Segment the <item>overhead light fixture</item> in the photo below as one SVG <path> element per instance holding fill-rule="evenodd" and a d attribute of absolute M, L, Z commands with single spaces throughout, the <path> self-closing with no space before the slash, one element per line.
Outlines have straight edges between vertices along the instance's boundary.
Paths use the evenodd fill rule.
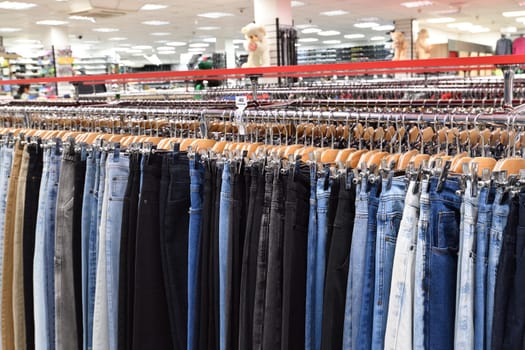
<path fill-rule="evenodd" d="M 313 24 L 299 24 L 301 25 L 296 25 L 295 28 L 299 29 L 303 29 L 315 27 L 317 26 Z"/>
<path fill-rule="evenodd" d="M 132 46 L 132 49 L 139 50 L 145 50 L 152 49 L 152 47 L 148 45 L 135 45 L 137 46 Z"/>
<path fill-rule="evenodd" d="M 121 37 L 111 37 L 113 38 L 109 38 L 108 40 L 113 41 L 124 41 L 128 39 L 129 38 Z"/>
<path fill-rule="evenodd" d="M 204 48 L 190 48 L 189 47 L 188 52 L 204 52 L 207 50 Z"/>
<path fill-rule="evenodd" d="M 164 9 L 168 7 L 167 5 L 155 4 L 145 4 L 139 9 L 145 11 L 157 10 Z"/>
<path fill-rule="evenodd" d="M 439 18 L 435 18 L 427 19 L 426 21 L 427 23 L 436 24 L 441 24 L 450 23 L 455 21 L 455 19 L 451 17 L 441 17 Z"/>
<path fill-rule="evenodd" d="M 161 46 L 156 48 L 157 51 L 175 51 L 175 48 L 174 47 L 166 46 Z"/>
<path fill-rule="evenodd" d="M 115 28 L 94 28 L 93 31 L 98 32 L 106 33 L 115 32 L 119 31 L 119 29 Z"/>
<path fill-rule="evenodd" d="M 32 39 L 17 39 L 16 41 L 17 43 L 30 44 L 40 44 L 42 43 L 38 40 Z"/>
<path fill-rule="evenodd" d="M 205 47 L 209 47 L 209 43 L 192 43 L 188 46 L 191 47 L 199 47 L 203 48 Z"/>
<path fill-rule="evenodd" d="M 462 30 L 467 29 L 472 27 L 472 23 L 468 22 L 459 22 L 457 23 L 453 23 L 447 24 L 447 27 L 452 28 L 454 28 Z"/>
<path fill-rule="evenodd" d="M 305 43 L 312 42 L 316 42 L 320 39 L 316 38 L 302 38 L 298 39 L 299 42 L 303 42 Z"/>
<path fill-rule="evenodd" d="M 520 23 L 525 23 L 525 17 L 519 17 L 521 18 L 516 18 L 516 21 Z"/>
<path fill-rule="evenodd" d="M 375 37 L 371 37 L 370 40 L 373 41 L 381 41 L 385 40 L 385 37 L 381 36 L 373 36 Z"/>
<path fill-rule="evenodd" d="M 317 33 L 318 35 L 323 36 L 335 36 L 341 34 L 339 31 L 332 30 L 328 30 L 326 31 L 322 31 Z"/>
<path fill-rule="evenodd" d="M 97 44 L 101 42 L 98 40 L 88 40 L 86 41 L 85 42 L 85 43 L 92 44 Z"/>
<path fill-rule="evenodd" d="M 126 50 L 128 51 L 126 52 L 131 53 L 140 53 L 143 51 L 139 49 L 130 49 L 132 48 Z"/>
<path fill-rule="evenodd" d="M 348 34 L 343 36 L 345 37 L 343 38 L 350 39 L 356 39 L 363 38 L 366 36 L 363 34 Z"/>
<path fill-rule="evenodd" d="M 310 34 L 322 32 L 322 29 L 318 28 L 306 28 L 301 31 L 301 33 L 306 34 Z"/>
<path fill-rule="evenodd" d="M 55 20 L 40 20 L 42 21 L 37 21 L 36 24 L 40 25 L 57 26 L 64 25 L 68 23 L 67 21 Z"/>
<path fill-rule="evenodd" d="M 361 28 L 371 28 L 379 26 L 379 24 L 374 22 L 359 22 L 354 24 L 354 27 Z"/>
<path fill-rule="evenodd" d="M 343 10 L 333 10 L 331 11 L 325 11 L 320 13 L 320 15 L 329 16 L 338 16 L 348 14 L 348 12 Z"/>
<path fill-rule="evenodd" d="M 339 40 L 327 40 L 323 41 L 323 44 L 339 44 L 342 42 Z"/>
<path fill-rule="evenodd" d="M 164 44 L 168 42 L 168 40 L 158 40 L 153 42 L 156 42 L 154 43 Z"/>
<path fill-rule="evenodd" d="M 93 23 L 97 23 L 96 22 L 95 18 L 86 16 L 81 16 L 73 15 L 68 17 L 70 18 L 68 19 L 84 21 L 88 21 Z"/>
<path fill-rule="evenodd" d="M 233 14 L 224 12 L 208 12 L 206 13 L 202 13 L 197 15 L 197 16 L 202 17 L 213 19 L 218 19 L 218 18 L 234 16 Z"/>
<path fill-rule="evenodd" d="M 168 21 L 156 20 L 152 20 L 148 21 L 143 21 L 142 24 L 147 25 L 153 26 L 157 26 L 168 25 L 169 23 Z"/>
<path fill-rule="evenodd" d="M 133 53 L 132 56 L 137 57 L 144 57 L 144 54 L 142 53 Z"/>
<path fill-rule="evenodd" d="M 373 27 L 372 30 L 377 31 L 390 31 L 395 29 L 395 26 L 393 25 L 379 25 L 381 26 Z"/>
<path fill-rule="evenodd" d="M 121 43 L 119 44 L 118 45 L 118 46 L 125 47 L 131 47 L 131 44 L 127 43 Z"/>
<path fill-rule="evenodd" d="M 188 44 L 186 42 L 172 41 L 174 42 L 169 42 L 165 44 L 168 46 L 173 46 L 175 47 L 180 46 L 184 46 Z"/>
<path fill-rule="evenodd" d="M 124 47 L 117 47 L 112 49 L 115 51 L 118 52 L 128 52 L 129 49 Z"/>
<path fill-rule="evenodd" d="M 197 30 L 209 31 L 216 30 L 220 29 L 220 27 L 216 26 L 204 26 L 200 27 L 197 27 Z"/>
<path fill-rule="evenodd" d="M 416 8 L 429 6 L 433 5 L 433 2 L 431 1 L 424 0 L 422 1 L 418 1 L 404 2 L 400 5 L 408 8 Z"/>
<path fill-rule="evenodd" d="M 9 33 L 21 31 L 23 29 L 19 28 L 5 27 L 4 28 L 0 28 L 0 32 L 5 33 Z"/>
<path fill-rule="evenodd" d="M 216 43 L 217 39 L 215 37 L 211 37 L 209 38 L 205 38 L 201 41 L 208 43 Z"/>
<path fill-rule="evenodd" d="M 19 2 L 7 1 L 1 1 L 0 4 L 0 9 L 11 10 L 24 10 L 32 8 L 37 6 L 36 4 L 32 3 Z"/>
<path fill-rule="evenodd" d="M 233 42 L 233 44 L 242 44 L 246 41 L 243 39 L 235 39 L 231 42 Z"/>
<path fill-rule="evenodd" d="M 465 30 L 470 32 L 473 33 L 485 33 L 490 31 L 490 29 L 486 27 L 479 25 L 474 25 L 469 28 L 465 29 Z"/>
<path fill-rule="evenodd" d="M 292 0 L 291 3 L 291 7 L 297 7 L 304 6 L 305 4 L 304 2 L 300 1 Z"/>
<path fill-rule="evenodd" d="M 153 32 L 155 33 L 150 33 L 150 35 L 157 36 L 168 36 L 172 34 L 168 32 Z"/>
<path fill-rule="evenodd" d="M 518 17 L 525 16 L 525 11 L 507 11 L 509 12 L 504 12 L 503 11 L 502 16 L 507 17 Z"/>
<path fill-rule="evenodd" d="M 501 28 L 501 32 L 506 33 L 515 33 L 517 32 L 517 28 L 513 26 L 507 26 L 509 27 L 505 27 Z"/>
<path fill-rule="evenodd" d="M 172 55 L 176 54 L 176 51 L 159 51 L 158 54 L 161 55 Z"/>

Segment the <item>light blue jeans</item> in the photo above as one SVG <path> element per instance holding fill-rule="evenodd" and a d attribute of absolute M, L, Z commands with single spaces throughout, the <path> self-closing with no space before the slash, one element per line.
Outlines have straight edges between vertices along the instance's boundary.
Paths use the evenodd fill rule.
<path fill-rule="evenodd" d="M 472 182 L 468 180 L 463 198 L 461 217 L 460 243 L 458 257 L 458 267 L 456 293 L 456 305 L 455 326 L 454 347 L 457 349 L 473 349 L 474 345 L 474 304 L 475 282 L 475 264 L 474 249 L 479 197 L 477 193 L 472 197 Z"/>
<path fill-rule="evenodd" d="M 357 337 L 360 324 L 359 323 L 360 318 L 364 278 L 365 260 L 365 248 L 367 240 L 368 216 L 368 206 L 369 194 L 367 191 L 367 178 L 365 177 L 356 185 L 356 211 L 355 215 L 351 246 L 345 308 L 344 330 L 343 335 L 343 349 L 347 350 L 352 349 L 357 349 Z"/>
<path fill-rule="evenodd" d="M 315 349 L 315 268 L 316 252 L 315 250 L 318 225 L 317 224 L 317 201 L 316 197 L 317 181 L 317 170 L 314 163 L 310 168 L 310 208 L 308 228 L 307 251 L 307 264 L 306 287 L 306 300 L 305 323 L 305 350 L 311 350 Z"/>
<path fill-rule="evenodd" d="M 230 216 L 232 198 L 231 187 L 231 183 L 230 164 L 226 161 L 223 166 L 219 213 L 219 297 L 219 309 L 220 321 L 219 325 L 220 335 L 220 350 L 226 350 L 226 316 L 227 312 L 226 307 L 227 304 L 226 297 L 228 278 L 228 254 L 229 238 Z"/>
<path fill-rule="evenodd" d="M 486 347 L 490 347 L 492 343 L 492 330 L 494 310 L 494 299 L 496 279 L 496 274 L 498 266 L 499 258 L 501 252 L 503 233 L 507 224 L 508 217 L 510 209 L 509 201 L 502 189 L 498 189 L 494 200 L 492 221 L 490 230 L 487 275 L 486 315 L 486 334 L 485 332 Z"/>
<path fill-rule="evenodd" d="M 412 349 L 412 338 L 414 287 L 415 260 L 417 239 L 420 202 L 420 193 L 416 185 L 415 181 L 411 181 L 408 187 L 405 199 L 405 205 L 396 244 L 392 269 L 392 277 L 388 308 L 386 329 L 384 340 L 384 350 L 401 350 Z"/>

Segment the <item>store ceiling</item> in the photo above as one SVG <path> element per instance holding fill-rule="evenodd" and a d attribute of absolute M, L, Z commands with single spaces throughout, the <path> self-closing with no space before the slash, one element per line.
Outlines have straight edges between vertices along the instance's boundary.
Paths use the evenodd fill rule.
<path fill-rule="evenodd" d="M 158 47 L 166 46 L 166 42 L 181 41 L 187 44 L 176 48 L 176 53 L 188 51 L 190 43 L 209 43 L 208 51 L 214 51 L 213 37 L 220 41 L 230 38 L 243 39 L 239 29 L 253 20 L 253 0 L 220 0 L 214 1 L 148 0 L 19 0 L 37 5 L 25 10 L 0 9 L 0 35 L 4 37 L 4 44 L 8 49 L 30 39 L 44 42 L 51 27 L 36 23 L 43 20 L 60 20 L 68 23 L 56 26 L 67 32 L 71 44 L 83 44 L 87 48 L 93 50 L 121 47 L 140 46 L 127 52 L 122 51 L 121 55 L 129 57 L 155 53 Z M 349 34 L 365 34 L 358 42 L 367 42 L 371 37 L 386 36 L 386 30 L 375 31 L 370 29 L 355 28 L 354 24 L 360 22 L 374 22 L 381 25 L 391 24 L 394 19 L 412 18 L 420 19 L 424 26 L 449 32 L 476 35 L 487 34 L 471 33 L 468 28 L 449 28 L 447 24 L 432 24 L 425 21 L 433 18 L 452 17 L 456 23 L 469 22 L 478 31 L 500 32 L 503 27 L 516 27 L 516 32 L 525 31 L 525 24 L 515 20 L 521 17 L 504 17 L 501 13 L 505 11 L 525 11 L 525 2 L 508 0 L 432 1 L 431 5 L 413 8 L 403 7 L 401 3 L 408 0 L 303 0 L 292 8 L 295 25 L 312 24 L 323 30 L 333 30 L 341 33 L 327 37 L 322 37 L 315 33 L 299 35 L 303 38 L 312 37 L 319 39 L 313 45 L 322 45 L 325 40 L 339 40 L 343 44 L 357 41 L 343 37 Z M 124 14 L 104 18 L 96 17 L 94 21 L 70 18 L 70 14 L 91 6 L 115 10 Z M 231 14 L 225 17 L 213 18 L 198 16 L 210 12 L 222 12 Z M 322 11 L 342 10 L 348 13 L 336 16 L 321 15 Z M 139 10 L 146 4 L 164 5 L 156 10 Z M 115 32 L 97 32 L 101 28 L 115 28 Z M 162 21 L 152 23 L 157 25 L 147 25 L 146 21 Z M 9 28 L 21 29 L 10 33 Z M 0 7 L 4 2 L 0 0 Z"/>

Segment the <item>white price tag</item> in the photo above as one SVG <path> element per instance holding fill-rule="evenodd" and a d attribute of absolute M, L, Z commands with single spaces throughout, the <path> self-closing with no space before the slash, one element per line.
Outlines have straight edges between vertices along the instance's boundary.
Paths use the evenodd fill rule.
<path fill-rule="evenodd" d="M 235 98 L 236 106 L 238 109 L 242 109 L 244 110 L 248 105 L 248 101 L 246 96 L 236 96 Z"/>

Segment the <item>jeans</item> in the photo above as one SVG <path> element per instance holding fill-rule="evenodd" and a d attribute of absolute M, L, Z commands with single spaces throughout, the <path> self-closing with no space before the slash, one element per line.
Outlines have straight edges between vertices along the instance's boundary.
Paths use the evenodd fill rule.
<path fill-rule="evenodd" d="M 229 239 L 228 235 L 230 227 L 230 213 L 232 201 L 231 192 L 231 184 L 230 163 L 226 161 L 224 164 L 222 176 L 222 184 L 220 198 L 219 227 L 219 305 L 220 345 L 219 350 L 226 350 L 226 325 L 227 321 L 226 317 L 227 311 L 226 306 L 227 302 L 226 297 L 228 266 L 228 253 Z"/>
<path fill-rule="evenodd" d="M 475 261 L 475 279 L 474 302 L 474 350 L 485 350 L 485 305 L 487 285 L 487 266 L 489 238 L 490 224 L 492 220 L 492 210 L 494 198 L 494 192 L 492 187 L 484 186 L 479 191 L 479 199 L 478 214 L 476 226 Z"/>
<path fill-rule="evenodd" d="M 403 215 L 405 195 L 405 184 L 403 179 L 394 179 L 390 177 L 382 181 L 382 189 L 379 200 L 379 204 L 377 216 L 377 232 L 375 262 L 375 272 L 373 318 L 372 343 L 372 349 L 382 350 L 384 346 L 385 333 L 388 314 L 389 301 L 393 264 L 397 238 L 401 220 Z"/>
<path fill-rule="evenodd" d="M 187 346 L 188 350 L 194 350 L 194 339 L 199 320 L 198 315 L 198 299 L 197 297 L 199 262 L 200 242 L 201 238 L 201 224 L 203 204 L 203 192 L 204 168 L 197 154 L 196 157 L 189 160 L 189 167 L 191 183 L 190 187 L 191 205 L 189 213 L 189 230 L 188 253 L 188 319 Z"/>
<path fill-rule="evenodd" d="M 502 189 L 498 189 L 495 196 L 493 210 L 492 221 L 490 231 L 488 253 L 487 278 L 486 301 L 485 306 L 486 313 L 485 317 L 486 323 L 485 337 L 486 343 L 486 347 L 491 346 L 492 342 L 492 338 L 494 311 L 495 292 L 496 284 L 496 279 L 500 255 L 502 247 L 503 233 L 507 225 L 510 208 L 510 201 L 509 197 Z"/>
<path fill-rule="evenodd" d="M 399 350 L 412 349 L 412 337 L 415 264 L 419 214 L 420 206 L 420 196 L 419 189 L 415 181 L 411 181 L 406 192 L 405 204 L 396 243 L 392 268 L 392 275 L 385 334 L 384 341 L 384 348 L 387 350 Z"/>
<path fill-rule="evenodd" d="M 348 350 L 357 349 L 357 337 L 360 325 L 361 303 L 362 303 L 365 269 L 365 249 L 368 233 L 366 229 L 368 224 L 368 204 L 369 198 L 367 178 L 365 177 L 357 183 L 356 190 L 355 219 L 353 229 L 350 254 L 349 271 L 347 281 L 345 308 L 345 313 L 343 339 L 343 349 Z"/>
<path fill-rule="evenodd" d="M 317 170 L 315 164 L 312 164 L 310 170 L 310 207 L 308 229 L 307 254 L 306 296 L 305 330 L 305 350 L 316 350 L 315 345 L 315 278 L 316 244 L 318 224 L 317 221 Z"/>
<path fill-rule="evenodd" d="M 475 261 L 474 250 L 479 197 L 476 194 L 472 197 L 472 182 L 468 179 L 463 199 L 461 216 L 461 224 L 463 228 L 460 235 L 457 275 L 456 300 L 456 311 L 455 324 L 454 347 L 457 349 L 473 349 L 474 345 L 474 308 L 475 286 Z"/>
<path fill-rule="evenodd" d="M 367 239 L 365 247 L 364 275 L 360 317 L 359 320 L 359 330 L 357 336 L 357 349 L 370 349 L 372 339 L 374 290 L 375 276 L 375 257 L 377 226 L 377 214 L 379 202 L 379 193 L 381 190 L 379 183 L 373 183 L 370 187 L 368 206 Z"/>

